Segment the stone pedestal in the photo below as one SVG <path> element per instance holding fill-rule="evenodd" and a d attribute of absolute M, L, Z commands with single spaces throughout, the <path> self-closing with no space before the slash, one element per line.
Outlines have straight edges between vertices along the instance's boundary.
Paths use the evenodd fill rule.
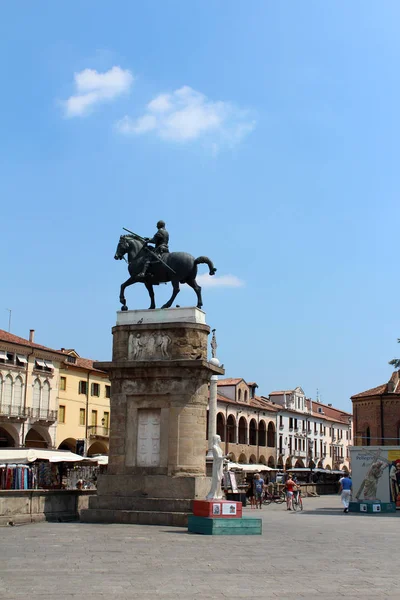
<path fill-rule="evenodd" d="M 107 474 L 98 478 L 98 496 L 91 498 L 88 510 L 81 512 L 83 521 L 150 523 L 165 525 L 187 525 L 187 514 L 191 512 L 191 500 L 205 497 L 211 486 L 205 472 L 206 437 L 206 414 L 208 398 L 208 384 L 212 375 L 224 373 L 223 369 L 207 362 L 207 338 L 210 330 L 205 321 L 205 314 L 197 308 L 130 311 L 118 314 L 117 324 L 113 329 L 113 361 L 97 363 L 96 366 L 108 372 L 111 382 L 111 420 L 109 461 Z"/>

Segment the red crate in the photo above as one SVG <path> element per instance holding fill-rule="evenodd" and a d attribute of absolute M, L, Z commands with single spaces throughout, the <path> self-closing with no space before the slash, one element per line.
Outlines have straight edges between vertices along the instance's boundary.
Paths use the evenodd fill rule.
<path fill-rule="evenodd" d="M 237 501 L 217 500 L 194 500 L 192 504 L 193 515 L 201 517 L 224 518 L 242 518 L 242 503 Z"/>

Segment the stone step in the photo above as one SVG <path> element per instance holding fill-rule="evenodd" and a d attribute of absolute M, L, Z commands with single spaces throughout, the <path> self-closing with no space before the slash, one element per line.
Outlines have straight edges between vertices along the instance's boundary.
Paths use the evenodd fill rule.
<path fill-rule="evenodd" d="M 88 523 L 108 523 L 131 524 L 154 525 L 166 526 L 187 527 L 188 523 L 188 513 L 184 512 L 171 512 L 159 511 L 155 512 L 149 511 L 127 510 L 93 509 L 85 509 L 80 512 L 80 521 Z"/>
<path fill-rule="evenodd" d="M 141 511 L 174 512 L 192 512 L 192 500 L 188 499 L 158 498 L 117 496 L 92 496 L 89 501 L 89 508 L 94 509 L 128 510 Z"/>

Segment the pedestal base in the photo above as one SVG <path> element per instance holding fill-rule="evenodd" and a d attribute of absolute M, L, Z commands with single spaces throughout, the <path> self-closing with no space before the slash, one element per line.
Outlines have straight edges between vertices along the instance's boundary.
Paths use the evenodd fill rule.
<path fill-rule="evenodd" d="M 81 521 L 86 522 L 123 523 L 186 527 L 188 523 L 188 516 L 192 511 L 192 501 L 197 498 L 203 498 L 209 491 L 211 484 L 210 478 L 204 477 L 192 477 L 182 476 L 174 477 L 159 475 L 134 475 L 130 476 L 107 475 L 99 477 L 98 485 L 98 494 L 89 499 L 89 508 L 81 511 Z"/>
<path fill-rule="evenodd" d="M 262 535 L 262 519 L 249 517 L 220 519 L 220 518 L 199 517 L 193 515 L 189 515 L 188 520 L 188 532 L 206 535 Z"/>

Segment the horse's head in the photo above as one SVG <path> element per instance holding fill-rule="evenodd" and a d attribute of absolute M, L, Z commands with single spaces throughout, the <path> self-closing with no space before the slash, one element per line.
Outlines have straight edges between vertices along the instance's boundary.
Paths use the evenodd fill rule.
<path fill-rule="evenodd" d="M 128 252 L 129 248 L 129 244 L 127 238 L 127 236 L 121 234 L 120 238 L 114 257 L 115 260 L 119 260 L 123 259 L 124 255 Z"/>
<path fill-rule="evenodd" d="M 126 253 L 130 252 L 130 259 L 134 258 L 143 247 L 143 243 L 139 240 L 131 235 L 121 235 L 114 257 L 115 260 L 119 260 L 123 259 Z"/>

